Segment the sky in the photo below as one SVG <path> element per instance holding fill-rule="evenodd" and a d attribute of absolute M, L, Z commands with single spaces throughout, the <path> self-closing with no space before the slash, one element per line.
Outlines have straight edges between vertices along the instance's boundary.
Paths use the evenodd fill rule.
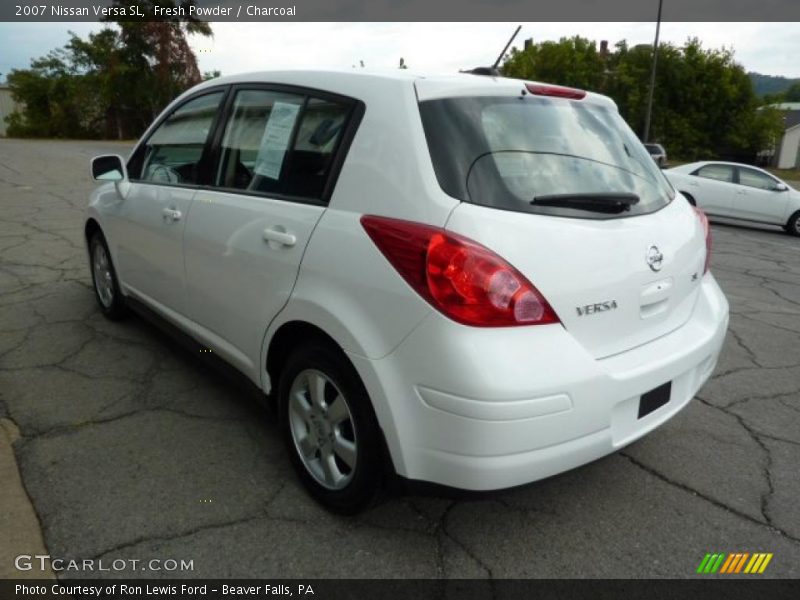
<path fill-rule="evenodd" d="M 197 56 L 201 71 L 219 70 L 224 74 L 281 68 L 349 68 L 362 62 L 370 69 L 397 68 L 401 56 L 412 71 L 448 72 L 493 63 L 518 23 L 213 23 L 214 38 L 191 37 L 190 42 Z M 747 71 L 800 78 L 800 23 L 686 23 L 662 22 L 661 40 L 681 44 L 689 37 L 698 37 L 706 47 L 726 47 L 734 50 L 736 59 Z M 0 73 L 5 74 L 13 68 L 26 68 L 30 61 L 67 42 L 70 30 L 83 37 L 102 26 L 96 23 L 0 23 Z M 629 44 L 652 43 L 655 32 L 655 23 L 571 23 L 524 23 L 514 45 L 521 47 L 524 39 L 532 37 L 535 41 L 556 40 L 565 36 L 579 35 L 595 40 L 608 40 L 611 46 L 624 38 Z"/>

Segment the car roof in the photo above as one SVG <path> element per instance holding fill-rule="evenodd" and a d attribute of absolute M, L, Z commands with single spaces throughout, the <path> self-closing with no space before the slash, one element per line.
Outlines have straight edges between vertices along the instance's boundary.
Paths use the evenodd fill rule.
<path fill-rule="evenodd" d="M 719 160 L 707 160 L 705 161 L 699 161 L 682 165 L 684 167 L 699 167 L 708 165 L 712 164 L 717 165 L 721 165 L 735 167 L 741 167 L 750 168 L 758 170 L 764 170 L 759 167 L 752 165 L 741 163 L 732 162 Z"/>
<path fill-rule="evenodd" d="M 678 166 L 671 170 L 687 173 L 708 165 L 720 165 L 734 167 L 739 167 L 757 170 L 775 179 L 780 179 L 765 169 L 752 165 L 726 161 L 706 160 L 708 161 L 699 161 Z"/>
<path fill-rule="evenodd" d="M 369 89 L 373 91 L 397 89 L 401 87 L 414 86 L 419 101 L 456 96 L 484 96 L 513 93 L 519 94 L 525 83 L 540 83 L 531 81 L 466 73 L 426 73 L 399 69 L 376 71 L 358 68 L 336 70 L 282 70 L 249 72 L 215 78 L 192 88 L 191 93 L 209 87 L 242 83 L 272 83 L 308 87 L 360 98 L 362 91 Z M 608 97 L 587 91 L 586 101 L 616 108 L 616 104 Z"/>

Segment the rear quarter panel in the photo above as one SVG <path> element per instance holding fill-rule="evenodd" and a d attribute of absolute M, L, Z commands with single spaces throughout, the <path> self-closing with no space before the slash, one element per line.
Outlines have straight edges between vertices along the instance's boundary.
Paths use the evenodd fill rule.
<path fill-rule="evenodd" d="M 345 160 L 329 205 L 313 233 L 303 258 L 297 282 L 288 303 L 268 327 L 263 343 L 262 362 L 264 366 L 272 337 L 282 325 L 295 320 L 310 323 L 327 332 L 347 353 L 369 358 L 379 358 L 389 353 L 434 309 L 410 288 L 368 237 L 360 222 L 361 215 L 372 214 L 442 226 L 459 202 L 443 193 L 435 176 L 422 126 L 413 80 L 374 81 L 362 88 L 357 80 L 350 89 L 330 89 L 364 101 L 365 113 Z M 268 377 L 264 371 L 265 387 L 269 387 Z"/>

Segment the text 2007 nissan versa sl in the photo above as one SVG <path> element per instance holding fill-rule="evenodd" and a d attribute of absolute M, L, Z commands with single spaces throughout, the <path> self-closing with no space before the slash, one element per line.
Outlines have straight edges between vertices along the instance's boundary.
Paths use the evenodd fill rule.
<path fill-rule="evenodd" d="M 385 473 L 467 490 L 490 490 L 520 485 L 576 467 L 621 448 L 668 420 L 689 402 L 714 369 L 728 324 L 728 304 L 709 270 L 710 234 L 706 217 L 675 192 L 608 98 L 570 88 L 465 74 L 432 77 L 352 72 L 265 72 L 216 79 L 197 86 L 174 101 L 144 135 L 125 164 L 119 156 L 97 157 L 92 164 L 94 178 L 107 181 L 90 198 L 85 229 L 96 296 L 104 314 L 115 320 L 129 307 L 146 307 L 222 357 L 276 401 L 292 462 L 312 496 L 334 510 L 355 511 L 371 500 Z"/>

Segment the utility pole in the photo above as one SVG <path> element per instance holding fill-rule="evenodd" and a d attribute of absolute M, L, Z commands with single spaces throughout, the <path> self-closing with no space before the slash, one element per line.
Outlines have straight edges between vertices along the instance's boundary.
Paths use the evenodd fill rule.
<path fill-rule="evenodd" d="M 643 136 L 642 137 L 642 143 L 648 143 L 649 139 L 652 111 L 655 83 L 657 63 L 662 9 L 663 0 L 659 0 L 657 23 L 653 53 L 647 109 Z"/>

